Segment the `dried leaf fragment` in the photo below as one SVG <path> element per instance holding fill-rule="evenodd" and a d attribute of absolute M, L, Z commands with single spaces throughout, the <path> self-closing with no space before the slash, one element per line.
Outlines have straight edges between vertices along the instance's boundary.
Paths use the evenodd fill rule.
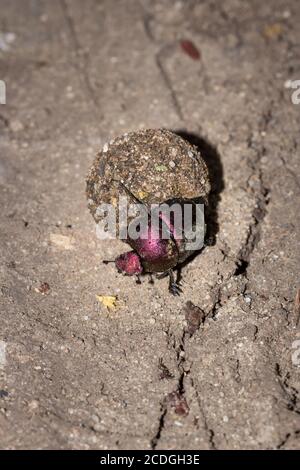
<path fill-rule="evenodd" d="M 264 35 L 269 39 L 276 39 L 280 36 L 283 31 L 283 29 L 282 25 L 278 23 L 273 23 L 275 24 L 270 24 L 265 26 L 264 31 Z"/>
<path fill-rule="evenodd" d="M 174 408 L 175 413 L 181 416 L 187 416 L 189 413 L 189 407 L 187 403 L 186 399 L 179 391 L 175 391 L 168 394 L 167 400 L 171 407 Z"/>
<path fill-rule="evenodd" d="M 144 191 L 140 190 L 137 194 L 139 199 L 141 200 L 145 199 L 148 195 L 148 193 Z"/>
<path fill-rule="evenodd" d="M 198 49 L 192 41 L 188 40 L 181 40 L 180 43 L 180 45 L 184 53 L 194 60 L 199 60 L 200 58 L 200 53 Z"/>
<path fill-rule="evenodd" d="M 195 305 L 190 301 L 188 301 L 184 309 L 185 313 L 185 317 L 187 324 L 187 331 L 190 335 L 191 337 L 199 328 L 201 323 L 204 321 L 205 317 L 205 312 L 199 307 Z"/>
<path fill-rule="evenodd" d="M 117 308 L 117 297 L 115 296 L 96 295 L 96 299 L 105 306 L 105 307 L 109 309 L 113 309 Z"/>

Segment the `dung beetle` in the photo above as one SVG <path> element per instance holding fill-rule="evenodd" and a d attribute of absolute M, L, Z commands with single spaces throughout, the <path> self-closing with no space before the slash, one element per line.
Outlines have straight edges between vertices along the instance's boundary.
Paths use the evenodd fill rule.
<path fill-rule="evenodd" d="M 122 135 L 104 146 L 93 163 L 87 178 L 87 190 L 88 206 L 97 224 L 103 221 L 103 204 L 116 208 L 121 195 L 126 196 L 139 208 L 140 216 L 130 216 L 127 222 L 125 242 L 133 249 L 120 255 L 113 261 L 120 273 L 138 276 L 145 273 L 156 273 L 159 278 L 169 275 L 169 291 L 176 296 L 181 290 L 175 279 L 173 270 L 203 246 L 205 228 L 203 207 L 207 204 L 210 188 L 210 184 L 207 167 L 197 148 L 173 132 L 163 129 L 147 129 Z M 116 224 L 119 235 L 121 228 L 120 221 L 118 216 Z M 191 235 L 201 242 L 193 245 Z"/>

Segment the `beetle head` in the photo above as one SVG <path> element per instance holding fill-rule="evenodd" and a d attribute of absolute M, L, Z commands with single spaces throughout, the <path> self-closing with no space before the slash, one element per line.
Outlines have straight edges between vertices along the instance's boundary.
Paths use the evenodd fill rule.
<path fill-rule="evenodd" d="M 121 254 L 117 257 L 115 261 L 115 264 L 119 272 L 129 275 L 137 275 L 142 274 L 143 270 L 143 269 L 140 258 L 136 252 L 132 251 Z"/>

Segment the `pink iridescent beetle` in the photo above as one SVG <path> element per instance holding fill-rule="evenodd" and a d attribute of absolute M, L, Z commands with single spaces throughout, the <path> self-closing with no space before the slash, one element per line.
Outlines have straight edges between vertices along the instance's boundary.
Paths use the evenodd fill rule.
<path fill-rule="evenodd" d="M 169 276 L 169 291 L 176 296 L 180 293 L 180 288 L 176 282 L 173 271 L 203 246 L 205 228 L 204 217 L 204 207 L 207 203 L 210 185 L 207 167 L 198 150 L 177 134 L 161 129 L 149 129 L 122 135 L 105 145 L 94 161 L 87 178 L 87 188 L 88 206 L 97 224 L 102 225 L 105 208 L 117 210 L 120 196 L 128 198 L 128 204 L 133 204 L 140 209 L 139 218 L 132 216 L 128 218 L 125 242 L 131 247 L 131 251 L 121 254 L 114 260 L 117 270 L 123 274 L 138 277 L 145 273 L 156 273 L 160 277 Z M 118 214 L 116 218 L 117 235 L 121 233 Z M 193 243 L 198 235 L 199 244 Z"/>

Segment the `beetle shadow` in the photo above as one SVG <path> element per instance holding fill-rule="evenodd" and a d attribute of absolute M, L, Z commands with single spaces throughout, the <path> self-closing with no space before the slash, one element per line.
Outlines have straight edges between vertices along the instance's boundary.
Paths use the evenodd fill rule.
<path fill-rule="evenodd" d="M 218 212 L 218 208 L 224 186 L 223 166 L 220 155 L 215 146 L 211 144 L 208 140 L 194 133 L 190 133 L 185 130 L 178 130 L 172 131 L 197 148 L 204 160 L 207 166 L 211 185 L 211 191 L 208 197 L 208 205 L 205 209 L 207 228 L 205 238 L 205 246 L 212 246 L 216 244 L 216 236 L 219 231 Z M 184 267 L 186 265 L 199 254 L 203 250 L 199 250 L 186 260 L 180 267 Z M 179 270 L 179 280 L 181 276 L 179 268 Z"/>

